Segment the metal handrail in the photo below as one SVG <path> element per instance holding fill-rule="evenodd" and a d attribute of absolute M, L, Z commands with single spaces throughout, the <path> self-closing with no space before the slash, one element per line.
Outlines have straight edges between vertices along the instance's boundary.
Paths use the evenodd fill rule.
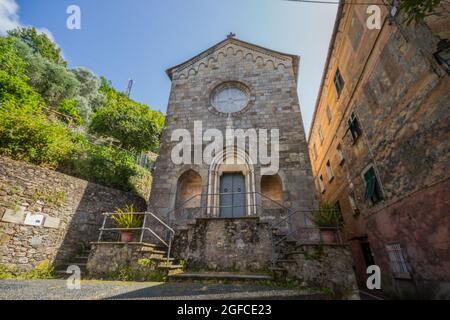
<path fill-rule="evenodd" d="M 134 215 L 144 215 L 144 219 L 140 228 L 105 228 L 106 222 L 108 217 L 117 214 L 115 213 L 103 213 L 104 217 L 103 221 L 102 226 L 99 230 L 100 231 L 98 239 L 100 243 L 103 236 L 104 231 L 113 231 L 136 230 L 141 230 L 140 240 L 139 243 L 144 243 L 143 239 L 145 231 L 148 231 L 155 237 L 163 244 L 167 247 L 167 264 L 169 263 L 172 243 L 173 238 L 175 234 L 175 230 L 157 216 L 151 212 L 133 212 Z M 168 242 L 163 239 L 153 230 L 149 227 L 146 226 L 147 216 L 151 216 L 168 230 L 170 234 Z"/>
<path fill-rule="evenodd" d="M 248 195 L 253 195 L 251 194 L 259 195 L 263 198 L 270 200 L 271 202 L 275 204 L 288 213 L 292 211 L 290 208 L 286 207 L 280 203 L 261 193 L 262 192 L 253 191 L 251 192 L 238 192 L 216 193 L 205 193 L 197 194 L 193 196 L 186 200 L 176 208 L 171 210 L 167 214 L 167 218 L 170 220 L 173 213 L 180 210 L 184 210 L 187 203 L 200 196 L 229 195 L 237 194 Z M 204 209 L 213 208 L 217 208 L 240 207 L 246 207 L 249 205 L 247 204 L 244 205 L 220 206 L 208 205 L 202 205 L 195 208 L 206 208 Z M 251 207 L 259 208 L 268 209 L 263 206 L 255 203 Z M 177 218 L 183 218 L 184 214 L 182 216 Z"/>

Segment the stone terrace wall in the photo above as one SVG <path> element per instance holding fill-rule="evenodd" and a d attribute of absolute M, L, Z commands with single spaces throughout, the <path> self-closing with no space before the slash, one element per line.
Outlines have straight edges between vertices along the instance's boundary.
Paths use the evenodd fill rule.
<path fill-rule="evenodd" d="M 145 210 L 146 205 L 145 201 L 131 194 L 92 183 L 54 171 L 17 161 L 4 157 L 0 157 L 0 263 L 17 265 L 21 269 L 30 269 L 41 261 L 49 260 L 57 265 L 65 262 L 78 252 L 82 244 L 87 245 L 93 241 L 97 241 L 98 233 L 102 220 L 101 212 L 111 212 L 117 207 L 122 207 L 128 204 L 134 204 L 138 210 Z M 27 225 L 25 219 L 31 214 L 39 214 L 44 216 L 44 220 L 40 226 Z"/>
<path fill-rule="evenodd" d="M 198 269 L 203 270 L 228 271 L 267 271 L 271 265 L 272 244 L 271 241 L 269 224 L 260 222 L 258 218 L 223 219 L 219 218 L 207 218 L 203 219 L 196 219 L 196 221 L 183 231 L 179 229 L 175 237 L 172 251 L 174 256 L 185 259 L 187 270 L 194 270 Z"/>

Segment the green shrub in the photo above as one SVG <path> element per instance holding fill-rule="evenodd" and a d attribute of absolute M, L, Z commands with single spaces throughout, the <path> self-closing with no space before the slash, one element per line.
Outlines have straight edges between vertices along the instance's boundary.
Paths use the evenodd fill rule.
<path fill-rule="evenodd" d="M 9 279 L 51 279 L 55 276 L 54 272 L 54 268 L 50 261 L 45 260 L 32 269 L 31 271 L 27 272 L 22 272 L 17 270 L 16 266 L 12 265 L 0 264 L 0 280 Z"/>
<path fill-rule="evenodd" d="M 30 111 L 39 111 L 43 104 L 43 100 L 35 90 L 27 83 L 25 79 L 18 77 L 9 75 L 4 71 L 0 70 L 0 110 L 21 109 L 26 109 Z"/>
<path fill-rule="evenodd" d="M 36 266 L 33 270 L 29 272 L 24 274 L 23 277 L 27 279 L 50 279 L 54 278 L 54 268 L 50 261 L 46 260 Z"/>
<path fill-rule="evenodd" d="M 80 112 L 77 108 L 78 101 L 74 100 L 66 99 L 61 102 L 61 103 L 58 109 L 58 112 L 62 114 L 61 116 L 61 120 L 67 123 L 69 123 L 71 118 L 74 122 L 74 124 L 78 125 L 82 125 L 84 121 L 80 114 Z M 63 115 L 65 115 L 69 117 L 71 117 L 69 118 L 62 116 Z"/>
<path fill-rule="evenodd" d="M 64 166 L 68 173 L 89 181 L 103 185 L 126 191 L 136 191 L 132 181 L 134 177 L 139 176 L 142 172 L 135 162 L 135 157 L 129 152 L 108 146 L 94 145 L 90 144 L 84 137 L 80 136 L 77 139 L 76 148 L 70 158 L 64 162 Z"/>
<path fill-rule="evenodd" d="M 12 265 L 0 264 L 0 280 L 11 279 L 17 278 L 16 277 L 17 273 L 17 269 L 13 266 Z"/>
<path fill-rule="evenodd" d="M 57 166 L 59 162 L 67 158 L 74 148 L 74 144 L 72 139 L 72 135 L 66 127 L 60 123 L 49 121 L 44 115 L 27 110 L 19 109 L 0 109 L 0 154 L 5 154 L 14 158 L 23 160 L 37 164 L 51 166 Z"/>

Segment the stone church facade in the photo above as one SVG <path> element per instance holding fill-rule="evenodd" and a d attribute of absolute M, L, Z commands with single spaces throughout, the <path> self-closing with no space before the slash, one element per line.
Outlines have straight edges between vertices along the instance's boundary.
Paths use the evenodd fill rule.
<path fill-rule="evenodd" d="M 276 221 L 295 211 L 308 211 L 315 207 L 314 185 L 297 92 L 299 57 L 274 51 L 236 39 L 232 35 L 186 62 L 167 70 L 172 83 L 160 153 L 155 166 L 149 210 L 172 221 L 203 217 L 215 218 L 259 216 L 267 221 Z M 179 141 L 172 141 L 172 135 L 176 129 L 185 129 L 194 137 L 194 122 L 200 122 L 203 135 L 209 129 L 217 129 L 225 135 L 227 129 L 279 130 L 279 171 L 264 175 L 260 161 L 252 161 L 249 156 L 249 146 L 247 141 L 245 148 L 234 147 L 231 151 L 224 146 L 224 151 L 214 154 L 211 162 L 174 164 L 171 157 L 172 151 Z M 296 214 L 288 227 L 295 228 L 304 224 L 304 219 Z M 207 143 L 195 144 L 192 138 L 192 150 L 203 150 Z M 241 195 L 222 195 L 230 191 Z M 269 152 L 276 152 L 276 148 L 270 147 Z"/>

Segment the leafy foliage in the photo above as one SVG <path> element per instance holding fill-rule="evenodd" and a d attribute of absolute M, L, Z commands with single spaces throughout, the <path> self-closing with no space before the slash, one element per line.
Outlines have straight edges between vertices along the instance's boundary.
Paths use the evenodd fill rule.
<path fill-rule="evenodd" d="M 77 140 L 76 147 L 71 157 L 62 163 L 62 170 L 69 174 L 103 185 L 126 191 L 131 191 L 136 192 L 136 188 L 133 182 L 139 177 L 143 175 L 146 170 L 138 166 L 135 162 L 134 156 L 128 152 L 109 146 L 94 145 L 88 142 L 86 138 L 78 135 Z"/>
<path fill-rule="evenodd" d="M 142 216 L 140 215 L 135 214 L 135 209 L 133 205 L 126 205 L 125 209 L 123 210 L 119 208 L 116 208 L 115 213 L 111 217 L 115 222 L 119 229 L 120 228 L 127 228 L 125 229 L 134 228 L 140 228 L 142 225 Z"/>
<path fill-rule="evenodd" d="M 14 77 L 18 77 L 27 80 L 27 77 L 25 76 L 26 64 L 20 56 L 19 51 L 17 47 L 17 39 L 11 38 L 0 37 L 0 70 L 8 75 Z"/>
<path fill-rule="evenodd" d="M 405 22 L 409 24 L 414 21 L 417 23 L 423 21 L 427 14 L 431 13 L 435 7 L 440 4 L 441 0 L 401 0 L 399 8 L 401 12 L 405 13 L 406 17 Z"/>
<path fill-rule="evenodd" d="M 38 33 L 35 28 L 28 28 L 25 27 L 12 30 L 8 32 L 9 35 L 20 39 L 24 42 L 31 48 L 32 48 L 34 53 L 39 53 L 42 57 L 65 67 L 68 63 L 61 57 L 61 49 L 57 47 L 55 43 L 48 38 L 48 36 L 42 33 Z"/>
<path fill-rule="evenodd" d="M 47 105 L 52 108 L 57 108 L 64 99 L 73 99 L 78 96 L 80 85 L 75 75 L 62 66 L 45 59 L 38 55 L 25 55 L 25 59 L 28 63 L 27 70 L 27 75 L 29 78 L 29 82 L 44 99 Z"/>
<path fill-rule="evenodd" d="M 39 264 L 30 271 L 26 272 L 18 270 L 16 266 L 10 265 L 0 264 L 0 280 L 9 279 L 34 279 L 32 280 L 41 279 L 51 279 L 55 277 L 54 268 L 50 261 L 46 260 Z"/>
<path fill-rule="evenodd" d="M 0 70 L 0 108 L 4 110 L 12 108 L 25 108 L 36 111 L 40 110 L 42 105 L 43 105 L 43 101 L 39 94 L 22 78 L 20 77 L 8 75 L 4 70 Z"/>
<path fill-rule="evenodd" d="M 322 228 L 334 228 L 338 225 L 341 226 L 343 222 L 339 213 L 336 208 L 331 205 L 327 204 L 323 204 L 319 210 L 315 210 L 312 215 L 311 220 L 317 227 Z"/>
<path fill-rule="evenodd" d="M 71 122 L 67 119 L 73 119 L 73 120 L 76 125 L 80 125 L 83 124 L 84 120 L 80 115 L 80 112 L 78 108 L 77 110 L 77 100 L 72 100 L 66 99 L 61 102 L 61 103 L 58 109 L 58 112 L 71 118 L 69 118 L 62 116 L 60 117 L 62 121 L 67 122 L 65 123 Z"/>
<path fill-rule="evenodd" d="M 79 83 L 79 95 L 75 98 L 77 102 L 77 107 L 80 111 L 80 114 L 87 123 L 92 113 L 104 105 L 106 100 L 104 95 L 99 91 L 100 87 L 100 81 L 97 76 L 93 74 L 90 70 L 83 68 L 77 68 L 72 70 Z"/>
<path fill-rule="evenodd" d="M 112 137 L 120 141 L 123 148 L 133 151 L 157 151 L 159 147 L 159 141 L 164 121 L 164 117 L 161 112 L 153 111 L 146 105 L 138 103 L 129 99 L 125 94 L 116 92 L 105 79 L 103 79 L 101 90 L 105 95 L 107 100 L 105 107 L 101 108 L 96 111 L 91 119 L 91 123 L 89 127 L 90 132 L 104 136 Z"/>
<path fill-rule="evenodd" d="M 125 95 L 116 91 L 105 79 L 101 80 L 90 71 L 84 68 L 68 70 L 59 48 L 44 34 L 38 34 L 34 28 L 22 28 L 11 31 L 7 37 L 0 37 L 0 154 L 23 160 L 40 165 L 55 167 L 64 172 L 96 183 L 139 194 L 148 189 L 151 178 L 150 172 L 136 164 L 134 151 L 157 149 L 164 119 L 162 114 L 132 100 Z M 96 124 L 104 137 L 117 139 L 132 152 L 112 147 L 92 144 L 84 134 L 76 134 L 67 127 L 68 122 L 88 126 L 91 116 L 94 112 L 97 117 Z"/>
<path fill-rule="evenodd" d="M 8 155 L 17 159 L 20 159 L 37 164 L 51 166 L 55 167 L 60 161 L 65 159 L 71 153 L 75 146 L 70 133 L 66 127 L 60 123 L 52 123 L 47 117 L 42 114 L 29 111 L 25 109 L 0 109 L 0 153 Z"/>

